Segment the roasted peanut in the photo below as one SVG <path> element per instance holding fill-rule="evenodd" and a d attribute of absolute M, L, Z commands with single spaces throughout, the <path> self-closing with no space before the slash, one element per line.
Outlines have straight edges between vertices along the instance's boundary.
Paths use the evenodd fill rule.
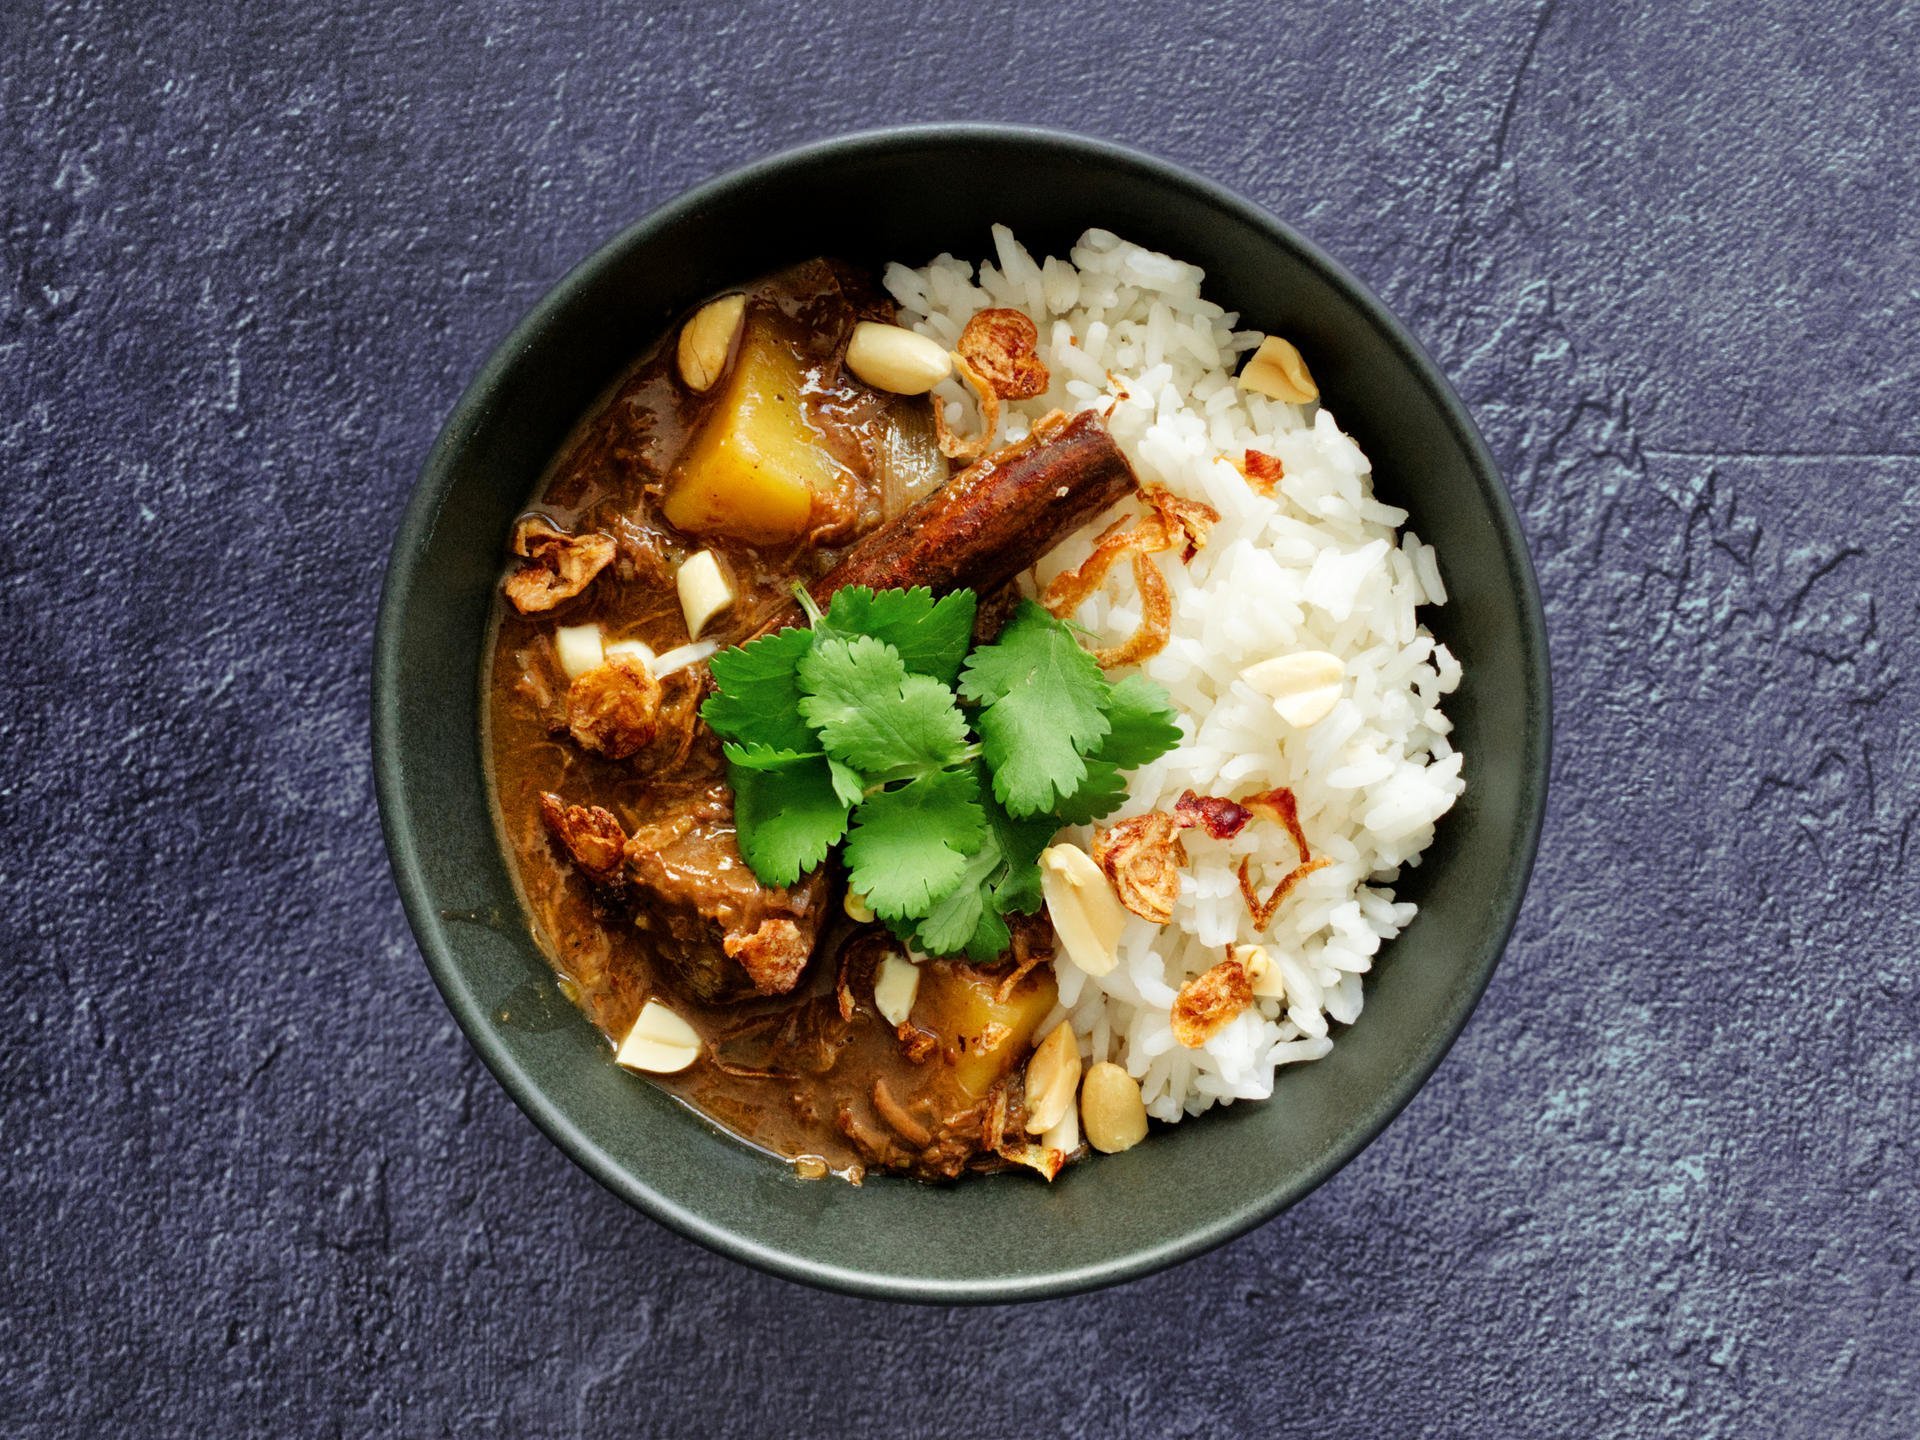
<path fill-rule="evenodd" d="M 1291 342 L 1276 336 L 1267 336 L 1238 376 L 1238 388 L 1294 404 L 1302 404 L 1316 400 L 1319 394 L 1318 388 L 1300 352 Z"/>
<path fill-rule="evenodd" d="M 926 393 L 952 373 L 951 355 L 933 340 L 900 326 L 864 321 L 855 325 L 846 352 L 846 364 L 859 379 L 874 388 L 902 395 L 918 395 Z"/>
<path fill-rule="evenodd" d="M 627 1068 L 658 1074 L 673 1074 L 685 1069 L 701 1054 L 702 1046 L 699 1035 L 687 1021 L 657 1000 L 648 1000 L 616 1053 L 616 1063 Z"/>
<path fill-rule="evenodd" d="M 1105 1153 L 1117 1153 L 1130 1148 L 1144 1138 L 1147 1130 L 1147 1116 L 1139 1085 L 1123 1067 L 1110 1062 L 1101 1062 L 1088 1069 L 1081 1089 L 1080 1112 L 1087 1141 L 1095 1149 Z"/>
<path fill-rule="evenodd" d="M 744 319 L 746 297 L 736 293 L 710 302 L 689 319 L 680 332 L 676 357 L 681 378 L 693 390 L 705 393 L 723 374 Z"/>
<path fill-rule="evenodd" d="M 1039 1135 L 1054 1129 L 1074 1103 L 1082 1068 L 1076 1041 L 1068 1022 L 1062 1021 L 1040 1044 L 1029 1061 L 1026 1073 L 1026 1128 L 1029 1133 Z"/>

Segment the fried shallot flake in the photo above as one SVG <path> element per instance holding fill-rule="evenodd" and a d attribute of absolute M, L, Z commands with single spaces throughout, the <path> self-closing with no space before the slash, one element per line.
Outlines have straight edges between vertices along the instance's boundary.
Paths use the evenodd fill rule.
<path fill-rule="evenodd" d="M 1217 511 L 1202 502 L 1186 500 L 1158 487 L 1142 486 L 1139 497 L 1150 507 L 1149 513 L 1115 521 L 1097 539 L 1094 551 L 1079 567 L 1055 577 L 1041 597 L 1042 604 L 1056 617 L 1066 617 L 1102 584 L 1114 564 L 1129 555 L 1141 600 L 1142 620 L 1134 635 L 1117 645 L 1092 652 L 1103 668 L 1137 663 L 1161 651 L 1170 637 L 1171 597 L 1163 574 L 1149 556 L 1180 547 L 1183 561 L 1190 561 L 1220 517 Z"/>
<path fill-rule="evenodd" d="M 1150 811 L 1095 831 L 1091 855 L 1111 884 L 1121 904 L 1135 915 L 1161 926 L 1170 923 L 1181 888 L 1181 867 L 1187 863 L 1187 853 L 1179 836 L 1180 822 L 1164 812 Z"/>
<path fill-rule="evenodd" d="M 542 792 L 539 801 L 540 815 L 548 830 L 564 849 L 574 865 L 589 879 L 601 884 L 612 884 L 621 875 L 623 852 L 627 837 L 618 819 L 608 811 L 596 806 L 569 805 L 552 792 Z"/>
<path fill-rule="evenodd" d="M 1280 905 L 1300 881 L 1332 862 L 1313 857 L 1298 816 L 1297 800 L 1289 788 L 1280 787 L 1241 802 L 1247 811 L 1280 824 L 1287 830 L 1299 853 L 1299 862 L 1277 884 L 1264 900 L 1260 898 L 1250 876 L 1250 857 L 1243 857 L 1237 872 L 1242 895 L 1257 928 L 1263 930 L 1270 924 Z"/>
<path fill-rule="evenodd" d="M 1092 653 L 1096 661 L 1104 668 L 1138 664 L 1163 650 L 1171 634 L 1171 598 L 1164 575 L 1147 554 L 1136 552 L 1131 561 L 1140 596 L 1143 619 L 1134 634 L 1118 645 L 1095 649 Z"/>
<path fill-rule="evenodd" d="M 620 654 L 581 675 L 572 683 L 567 696 L 568 733 L 583 747 L 616 760 L 628 758 L 647 746 L 659 732 L 661 687 L 647 666 L 637 659 Z"/>
<path fill-rule="evenodd" d="M 1253 814 L 1279 823 L 1285 828 L 1300 854 L 1303 863 L 1312 859 L 1312 854 L 1298 816 L 1297 801 L 1291 789 L 1283 786 L 1239 802 Z"/>
<path fill-rule="evenodd" d="M 1252 812 L 1237 802 L 1221 797 L 1203 796 L 1188 788 L 1177 800 L 1174 809 L 1174 818 L 1182 828 L 1202 827 L 1215 840 L 1225 840 L 1235 837 L 1253 817 Z"/>
<path fill-rule="evenodd" d="M 749 934 L 728 933 L 722 941 L 723 952 L 738 962 L 761 994 L 785 994 L 791 991 L 811 954 L 811 936 L 802 932 L 792 918 L 776 917 L 765 920 Z"/>
<path fill-rule="evenodd" d="M 988 308 L 977 313 L 966 323 L 955 350 L 987 383 L 999 398 L 1022 401 L 1043 394 L 1051 381 L 1047 367 L 1037 354 L 1038 331 L 1034 321 L 1021 311 L 1004 308 Z"/>
<path fill-rule="evenodd" d="M 1170 1011 L 1170 1025 L 1175 1039 L 1186 1048 L 1198 1049 L 1253 1003 L 1252 981 L 1246 965 L 1230 951 L 1228 957 L 1185 984 L 1178 993 Z"/>
<path fill-rule="evenodd" d="M 1007 916 L 1011 938 L 1011 950 L 1015 963 L 996 991 L 996 1003 L 1005 1005 L 1028 974 L 1042 962 L 1053 958 L 1055 951 L 1053 927 L 1042 917 L 1016 914 Z"/>
<path fill-rule="evenodd" d="M 976 394 L 981 414 L 982 431 L 971 440 L 958 436 L 949 426 L 945 417 L 945 407 L 935 395 L 932 405 L 937 441 L 942 454 L 950 458 L 969 462 L 978 458 L 987 451 L 999 426 L 1000 399 L 989 382 L 961 355 L 955 354 L 955 369 Z"/>
<path fill-rule="evenodd" d="M 1141 486 L 1140 496 L 1153 510 L 1164 529 L 1167 543 L 1163 548 L 1172 548 L 1176 543 L 1182 546 L 1182 563 L 1190 563 L 1199 549 L 1204 546 L 1212 527 L 1220 520 L 1220 512 L 1205 503 L 1182 498 L 1159 486 Z"/>
<path fill-rule="evenodd" d="M 616 541 L 600 531 L 575 536 L 559 530 L 541 516 L 524 516 L 515 529 L 512 552 L 530 561 L 507 579 L 504 589 L 508 599 L 521 614 L 543 613 L 580 593 L 615 557 Z"/>
<path fill-rule="evenodd" d="M 1250 877 L 1249 868 L 1250 856 L 1241 860 L 1237 874 L 1242 895 L 1257 929 L 1264 930 L 1270 923 L 1281 905 L 1297 883 L 1331 863 L 1325 858 L 1303 861 L 1283 877 L 1264 900 L 1260 898 Z"/>
<path fill-rule="evenodd" d="M 1265 496 L 1272 496 L 1284 476 L 1283 465 L 1279 457 L 1249 448 L 1244 451 L 1243 459 L 1234 465 L 1254 490 Z"/>
<path fill-rule="evenodd" d="M 934 1034 L 918 1028 L 907 1022 L 902 1022 L 896 1029 L 896 1038 L 899 1043 L 903 1057 L 910 1063 L 918 1065 L 925 1062 L 937 1047 L 938 1039 Z"/>

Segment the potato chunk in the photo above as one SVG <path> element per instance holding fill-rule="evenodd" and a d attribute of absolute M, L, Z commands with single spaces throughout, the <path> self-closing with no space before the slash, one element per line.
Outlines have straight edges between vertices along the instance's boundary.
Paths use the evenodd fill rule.
<path fill-rule="evenodd" d="M 843 481 L 843 473 L 805 417 L 800 398 L 804 376 L 798 356 L 772 327 L 750 318 L 732 372 L 673 479 L 662 508 L 673 526 L 692 535 L 722 535 L 763 545 L 796 539 L 807 527 L 815 493 L 831 494 Z"/>
<path fill-rule="evenodd" d="M 1050 967 L 1042 967 L 1025 976 L 1003 1003 L 997 994 L 1005 975 L 960 964 L 936 962 L 921 966 L 921 984 L 914 1012 L 915 1023 L 936 1033 L 954 1058 L 953 1076 L 968 1095 L 983 1096 L 1022 1059 L 1037 1026 L 1054 1005 L 1056 990 Z"/>

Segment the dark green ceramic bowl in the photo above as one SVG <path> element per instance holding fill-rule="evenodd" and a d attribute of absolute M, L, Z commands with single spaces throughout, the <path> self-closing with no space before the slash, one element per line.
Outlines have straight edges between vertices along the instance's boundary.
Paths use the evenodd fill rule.
<path fill-rule="evenodd" d="M 662 1223 L 721 1252 L 785 1276 L 855 1293 L 924 1300 L 987 1301 L 1068 1293 L 1138 1276 L 1200 1253 L 1276 1215 L 1348 1161 L 1398 1112 L 1440 1061 L 1484 989 L 1520 906 L 1541 825 L 1549 747 L 1548 672 L 1540 604 L 1520 531 L 1492 461 L 1465 410 L 1421 348 L 1362 285 L 1261 209 L 1161 161 L 1078 137 L 1020 129 L 940 126 L 847 137 L 763 161 L 700 188 L 631 226 L 564 278 L 489 358 L 433 447 L 394 545 L 377 632 L 373 708 L 379 799 L 399 889 L 429 967 L 463 1029 L 507 1090 L 553 1140 L 605 1185 Z M 1218 1110 L 1044 1184 L 1016 1174 L 937 1189 L 903 1181 L 805 1182 L 612 1065 L 606 1043 L 559 997 L 523 920 L 491 816 L 479 736 L 483 641 L 508 529 L 554 450 L 608 381 L 694 299 L 784 263 L 823 252 L 866 262 L 991 255 L 989 224 L 1007 222 L 1035 254 L 1061 253 L 1094 224 L 1205 266 L 1210 296 L 1301 345 L 1336 416 L 1373 458 L 1377 489 L 1437 548 L 1452 601 L 1425 618 L 1465 665 L 1466 682 L 1449 704 L 1470 787 L 1401 893 L 1422 907 L 1416 923 L 1384 950 L 1367 984 L 1366 1011 L 1325 1060 L 1283 1071 L 1273 1101 Z"/>

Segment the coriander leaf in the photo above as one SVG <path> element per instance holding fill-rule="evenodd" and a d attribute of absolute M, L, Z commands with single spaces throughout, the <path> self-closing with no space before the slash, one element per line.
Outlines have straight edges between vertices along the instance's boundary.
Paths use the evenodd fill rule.
<path fill-rule="evenodd" d="M 1042 898 L 1038 857 L 1051 842 L 1061 823 L 1052 813 L 1021 819 L 1014 819 L 987 793 L 982 802 L 994 846 L 1000 853 L 1002 864 L 989 876 L 994 909 L 1003 914 L 1013 910 L 1031 914 L 1039 908 Z"/>
<path fill-rule="evenodd" d="M 749 769 L 766 772 L 784 770 L 800 761 L 821 758 L 818 748 L 803 752 L 774 747 L 758 742 L 743 745 L 729 742 L 723 745 L 723 752 L 729 763 Z"/>
<path fill-rule="evenodd" d="M 871 778 L 901 771 L 918 775 L 964 759 L 968 749 L 965 722 L 948 687 L 925 675 L 909 675 L 899 654 L 887 643 L 867 636 L 820 638 L 799 664 L 800 712 L 817 730 L 827 753 Z"/>
<path fill-rule="evenodd" d="M 979 935 L 984 925 L 998 925 L 1003 934 L 1006 929 L 993 911 L 986 882 L 1003 858 L 990 833 L 977 853 L 967 861 L 960 882 L 913 927 L 910 939 L 929 955 L 949 955 L 972 947 L 977 940 L 984 945 L 991 938 Z M 977 958 L 988 959 L 1006 947 L 1004 942 L 991 954 Z"/>
<path fill-rule="evenodd" d="M 864 797 L 865 785 L 859 773 L 851 767 L 836 759 L 828 757 L 828 764 L 835 793 L 845 803 L 850 806 L 859 804 Z"/>
<path fill-rule="evenodd" d="M 1052 813 L 1061 824 L 1087 824 L 1107 816 L 1125 801 L 1127 789 L 1126 780 L 1116 765 L 1095 757 L 1086 762 L 1086 776 L 1079 787 L 1059 801 Z"/>
<path fill-rule="evenodd" d="M 985 823 L 977 797 L 977 782 L 968 771 L 939 771 L 919 777 L 901 788 L 872 793 L 857 809 L 844 852 L 850 889 L 863 896 L 878 915 L 894 920 L 921 916 L 954 890 L 985 834 Z"/>
<path fill-rule="evenodd" d="M 701 707 L 701 716 L 715 732 L 726 738 L 794 752 L 816 751 L 819 747 L 798 712 L 799 691 L 795 668 L 815 643 L 811 630 L 791 628 L 716 653 L 708 663 L 716 689 Z"/>
<path fill-rule="evenodd" d="M 950 686 L 954 684 L 971 642 L 977 602 L 973 590 L 959 589 L 935 601 L 927 587 L 874 591 L 867 587 L 853 586 L 836 591 L 825 614 L 827 628 L 844 635 L 864 634 L 894 645 L 909 672 L 930 676 Z"/>
<path fill-rule="evenodd" d="M 1144 765 L 1175 748 L 1183 737 L 1175 719 L 1176 712 L 1168 695 L 1159 685 L 1141 675 L 1131 675 L 1113 684 L 1106 711 L 1111 730 L 1096 752 L 1097 758 L 1128 770 Z"/>
<path fill-rule="evenodd" d="M 1110 689 L 1093 657 L 1074 640 L 1071 631 L 1031 600 L 1024 601 L 994 644 L 976 648 L 963 670 L 960 689 L 967 699 L 985 706 L 976 721 L 993 774 L 993 793 L 1016 818 L 1048 810 L 1081 787 L 1088 773 L 1082 755 L 1096 749 L 1112 728 L 1104 712 Z"/>
<path fill-rule="evenodd" d="M 984 963 L 1004 953 L 1012 941 L 1004 916 L 1012 911 L 1035 912 L 1042 902 L 1038 856 L 1057 832 L 1058 822 L 1051 814 L 1018 821 L 1009 816 L 985 788 L 985 777 L 979 761 L 971 767 L 982 790 L 981 801 L 988 831 L 955 890 L 937 903 L 906 937 L 929 954 L 951 954 L 964 949 L 971 959 Z"/>
<path fill-rule="evenodd" d="M 831 847 L 845 836 L 849 807 L 835 792 L 832 774 L 824 757 L 776 750 L 766 745 L 725 745 L 729 779 L 735 794 L 735 821 L 740 851 L 757 878 L 767 885 L 787 886 L 824 861 Z"/>

